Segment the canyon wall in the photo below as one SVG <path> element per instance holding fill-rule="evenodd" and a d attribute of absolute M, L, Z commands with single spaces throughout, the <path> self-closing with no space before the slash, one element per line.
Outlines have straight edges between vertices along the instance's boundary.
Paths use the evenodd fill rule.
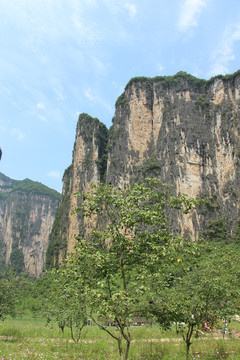
<path fill-rule="evenodd" d="M 206 231 L 219 222 L 224 224 L 229 238 L 234 235 L 239 219 L 240 159 L 240 72 L 226 76 L 218 76 L 207 81 L 199 79 L 180 71 L 176 76 L 149 78 L 140 77 L 131 79 L 127 85 L 123 94 L 117 99 L 113 124 L 109 132 L 101 122 L 85 114 L 80 115 L 77 128 L 72 164 L 64 175 L 63 196 L 62 205 L 59 210 L 59 219 L 64 219 L 65 231 L 55 228 L 55 233 L 51 235 L 49 259 L 64 257 L 67 251 L 72 251 L 75 237 L 79 233 L 84 236 L 89 225 L 85 220 L 76 215 L 70 215 L 80 200 L 73 194 L 86 190 L 91 182 L 104 181 L 120 188 L 131 182 L 140 181 L 147 176 L 154 176 L 172 185 L 172 190 L 175 195 L 183 194 L 204 199 L 206 205 L 186 216 L 179 215 L 176 219 L 168 213 L 169 225 L 171 230 L 194 239 L 202 235 L 206 235 Z M 60 243 L 61 253 L 56 251 Z"/>
<path fill-rule="evenodd" d="M 25 271 L 29 274 L 36 277 L 40 276 L 45 268 L 46 253 L 48 245 L 48 238 L 50 233 L 57 209 L 60 204 L 61 195 L 55 191 L 39 183 L 26 179 L 22 181 L 12 180 L 0 172 L 0 246 L 1 250 L 0 254 L 0 258 L 3 264 L 12 266 L 14 270 L 18 272 Z"/>

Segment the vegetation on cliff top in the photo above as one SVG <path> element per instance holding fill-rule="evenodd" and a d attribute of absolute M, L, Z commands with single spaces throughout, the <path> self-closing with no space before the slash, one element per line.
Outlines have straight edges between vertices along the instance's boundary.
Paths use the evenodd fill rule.
<path fill-rule="evenodd" d="M 89 115 L 85 113 L 79 115 L 78 125 L 82 126 L 81 130 L 81 134 L 85 139 L 88 143 L 91 150 L 92 146 L 92 142 L 93 134 L 95 137 L 95 142 L 98 148 L 98 159 L 96 162 L 99 173 L 100 179 L 102 181 L 104 181 L 106 171 L 107 163 L 107 152 L 108 134 L 108 130 L 105 124 L 104 124 L 96 118 L 94 118 Z"/>
<path fill-rule="evenodd" d="M 86 123 L 99 122 L 99 119 L 98 118 L 94 118 L 89 115 L 86 113 L 82 113 L 79 115 L 78 122 L 79 123 Z"/>
<path fill-rule="evenodd" d="M 189 74 L 183 71 L 181 71 L 172 76 L 157 76 L 152 78 L 148 77 L 140 76 L 131 78 L 125 87 L 125 91 L 133 84 L 139 83 L 143 83 L 148 91 L 152 91 L 154 83 L 161 83 L 162 86 L 166 88 L 167 87 L 173 86 L 178 84 L 182 81 L 186 82 L 190 85 L 199 88 L 204 87 L 213 82 L 215 78 L 220 78 L 227 81 L 235 81 L 236 77 L 240 75 L 240 70 L 239 70 L 233 74 L 227 75 L 219 75 L 215 76 L 208 80 L 200 79 Z M 118 98 L 116 102 L 116 106 L 125 105 L 128 101 L 128 100 L 123 92 Z"/>
<path fill-rule="evenodd" d="M 185 72 L 181 71 L 176 74 L 172 76 L 157 76 L 152 78 L 146 77 L 135 77 L 131 79 L 130 80 L 127 84 L 125 88 L 125 90 L 129 87 L 134 83 L 139 82 L 144 82 L 148 87 L 149 89 L 153 84 L 154 83 L 158 82 L 160 83 L 164 86 L 170 86 L 179 83 L 179 81 L 183 80 L 188 82 L 188 83 L 192 85 L 199 86 L 199 87 L 205 85 L 207 81 L 203 79 L 199 79 Z"/>
<path fill-rule="evenodd" d="M 172 76 L 157 76 L 152 78 L 141 76 L 130 79 L 125 88 L 125 92 L 132 84 L 137 83 L 143 83 L 147 91 L 150 93 L 153 91 L 153 84 L 156 83 L 161 83 L 161 84 L 164 88 L 175 85 L 179 84 L 181 80 L 188 83 L 192 86 L 194 86 L 199 88 L 205 86 L 205 85 L 208 81 L 201 79 L 199 79 L 185 72 L 181 71 L 176 74 Z M 117 106 L 121 105 L 125 105 L 129 102 L 126 96 L 124 91 L 118 98 L 115 105 Z"/>
<path fill-rule="evenodd" d="M 1 187 L 5 186 L 14 185 L 18 183 L 18 180 L 14 180 L 12 179 L 0 172 L 0 181 L 1 181 L 6 185 L 1 185 Z"/>
<path fill-rule="evenodd" d="M 51 189 L 48 187 L 44 185 L 39 182 L 36 182 L 29 179 L 24 179 L 24 180 L 17 182 L 16 186 L 10 191 L 12 192 L 16 192 L 16 191 L 28 193 L 33 193 L 39 195 L 48 196 L 57 199 L 61 200 L 61 194 L 59 193 L 55 190 Z"/>
<path fill-rule="evenodd" d="M 28 194 L 31 193 L 35 194 L 48 196 L 59 200 L 61 199 L 61 194 L 54 190 L 42 184 L 43 183 L 33 181 L 29 179 L 19 180 L 15 180 L 8 177 L 2 173 L 0 173 L 0 179 L 3 183 L 0 187 L 0 198 L 2 199 L 6 199 L 10 193 L 17 192 L 15 191 L 24 192 Z M 5 190 L 6 191 L 1 191 L 1 190 Z"/>

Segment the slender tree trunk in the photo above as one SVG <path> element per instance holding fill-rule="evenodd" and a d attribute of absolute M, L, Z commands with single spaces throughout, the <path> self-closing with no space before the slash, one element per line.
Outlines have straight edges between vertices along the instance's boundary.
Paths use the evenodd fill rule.
<path fill-rule="evenodd" d="M 191 343 L 190 340 L 187 340 L 186 343 L 187 347 L 186 354 L 186 359 L 190 358 L 189 357 L 189 352 Z"/>
<path fill-rule="evenodd" d="M 127 340 L 127 342 L 125 354 L 125 360 L 128 360 L 129 353 L 130 347 L 130 340 Z"/>
<path fill-rule="evenodd" d="M 123 258 L 123 254 L 121 254 L 121 273 L 122 277 L 123 285 L 124 290 L 126 291 L 127 286 L 126 285 L 126 280 L 124 266 Z"/>
<path fill-rule="evenodd" d="M 61 326 L 59 326 L 62 332 L 62 335 L 64 335 L 64 327 L 66 326 L 63 325 Z"/>
<path fill-rule="evenodd" d="M 74 337 L 73 330 L 72 320 L 70 320 L 70 326 L 71 336 L 73 341 L 76 342 Z"/>
<path fill-rule="evenodd" d="M 120 358 L 120 360 L 124 360 L 123 353 L 122 344 L 122 340 L 120 337 L 118 340 L 118 346 Z"/>
<path fill-rule="evenodd" d="M 189 357 L 189 353 L 191 342 L 191 338 L 193 333 L 193 329 L 195 324 L 188 324 L 188 330 L 186 336 L 183 335 L 183 338 L 185 342 L 187 347 L 186 350 L 186 359 L 190 358 Z"/>

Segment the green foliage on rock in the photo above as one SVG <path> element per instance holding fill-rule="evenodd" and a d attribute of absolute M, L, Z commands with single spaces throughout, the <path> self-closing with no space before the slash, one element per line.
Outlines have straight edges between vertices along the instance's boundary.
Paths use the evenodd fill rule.
<path fill-rule="evenodd" d="M 227 241 L 227 230 L 225 222 L 223 218 L 219 218 L 215 220 L 209 220 L 207 224 L 207 226 L 206 235 L 209 240 L 213 240 L 225 242 Z"/>
<path fill-rule="evenodd" d="M 0 178 L 3 182 L 4 184 L 0 186 L 0 198 L 5 200 L 12 193 L 16 192 L 20 192 L 28 194 L 34 194 L 52 197 L 52 198 L 60 200 L 62 195 L 55 190 L 54 190 L 44 185 L 39 182 L 33 181 L 29 179 L 19 180 L 13 180 L 1 173 L 0 174 Z"/>
<path fill-rule="evenodd" d="M 12 189 L 12 192 L 16 192 L 17 191 L 27 193 L 27 194 L 32 193 L 40 195 L 51 196 L 49 197 L 55 198 L 60 200 L 62 195 L 55 190 L 51 189 L 48 187 L 38 182 L 33 181 L 29 179 L 24 179 L 26 180 L 19 181 L 16 186 Z"/>
<path fill-rule="evenodd" d="M 122 93 L 118 98 L 116 101 L 115 105 L 118 106 L 125 106 L 129 104 L 129 101 L 126 96 L 125 93 Z"/>
<path fill-rule="evenodd" d="M 148 91 L 152 91 L 153 89 L 153 84 L 156 83 L 160 83 L 164 88 L 168 87 L 178 85 L 182 82 L 188 83 L 189 85 L 198 87 L 199 88 L 204 87 L 207 82 L 207 81 L 203 79 L 199 79 L 183 71 L 181 71 L 176 74 L 172 76 L 157 76 L 153 78 L 143 77 L 135 77 L 131 79 L 130 80 L 127 84 L 125 88 L 125 90 L 130 87 L 133 83 L 143 83 L 146 87 Z"/>
<path fill-rule="evenodd" d="M 96 138 L 98 149 L 98 156 L 97 165 L 99 173 L 100 178 L 100 182 L 105 180 L 106 171 L 107 167 L 107 154 L 108 134 L 108 130 L 105 125 L 99 122 L 98 130 L 97 130 L 96 134 Z"/>
<path fill-rule="evenodd" d="M 11 267 L 15 273 L 19 274 L 24 271 L 25 267 L 24 262 L 24 257 L 22 251 L 15 245 L 12 250 L 10 257 L 10 263 Z"/>

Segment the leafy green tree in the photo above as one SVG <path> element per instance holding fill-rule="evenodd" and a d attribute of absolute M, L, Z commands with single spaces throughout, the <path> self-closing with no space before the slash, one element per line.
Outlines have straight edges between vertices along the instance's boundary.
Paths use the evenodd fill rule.
<path fill-rule="evenodd" d="M 161 298 L 165 297 L 168 308 L 168 320 L 185 324 L 182 330 L 183 339 L 186 343 L 187 357 L 188 356 L 194 329 L 202 328 L 206 324 L 211 329 L 215 326 L 220 319 L 229 320 L 234 314 L 238 313 L 240 305 L 239 303 L 240 293 L 240 269 L 238 263 L 238 259 L 239 249 L 235 244 L 219 246 L 219 243 L 213 244 L 206 243 L 197 248 L 198 255 L 196 252 L 193 261 L 189 262 L 189 253 L 184 260 L 184 251 L 180 252 L 181 260 L 178 265 L 178 269 L 180 276 L 176 277 L 171 287 L 164 293 L 160 293 Z M 193 255 L 193 245 L 189 247 Z"/>
<path fill-rule="evenodd" d="M 152 297 L 152 282 L 156 281 L 164 287 L 165 278 L 161 272 L 164 268 L 163 263 L 171 261 L 175 250 L 175 246 L 179 243 L 179 239 L 170 234 L 168 230 L 165 212 L 169 207 L 179 209 L 187 213 L 195 202 L 184 196 L 177 198 L 169 195 L 169 187 L 155 179 L 148 179 L 142 184 L 135 184 L 120 190 L 108 185 L 93 186 L 89 192 L 82 194 L 82 205 L 76 211 L 81 211 L 84 216 L 96 220 L 98 229 L 92 229 L 87 239 L 78 238 L 75 250 L 68 259 L 66 271 L 71 279 L 68 284 L 76 284 L 79 278 L 79 284 L 74 291 L 84 291 L 88 305 L 88 316 L 102 329 L 117 341 L 119 352 L 121 360 L 128 359 L 131 340 L 131 331 L 130 326 L 136 317 L 148 314 Z M 107 326 L 109 322 L 115 325 L 111 328 Z"/>
<path fill-rule="evenodd" d="M 73 276 L 70 269 L 63 267 L 62 268 L 49 274 L 46 276 L 51 277 L 51 284 L 47 296 L 45 294 L 45 305 L 43 308 L 44 312 L 47 317 L 48 322 L 55 320 L 58 324 L 64 334 L 64 327 L 69 327 L 73 341 L 77 343 L 79 342 L 82 330 L 87 323 L 86 307 L 85 296 L 83 292 L 83 287 L 81 283 L 81 279 Z"/>
<path fill-rule="evenodd" d="M 4 320 L 5 319 L 7 315 L 14 316 L 16 313 L 16 307 L 18 298 L 17 297 L 17 281 L 16 277 L 12 271 L 8 271 L 0 274 L 0 320 Z"/>

